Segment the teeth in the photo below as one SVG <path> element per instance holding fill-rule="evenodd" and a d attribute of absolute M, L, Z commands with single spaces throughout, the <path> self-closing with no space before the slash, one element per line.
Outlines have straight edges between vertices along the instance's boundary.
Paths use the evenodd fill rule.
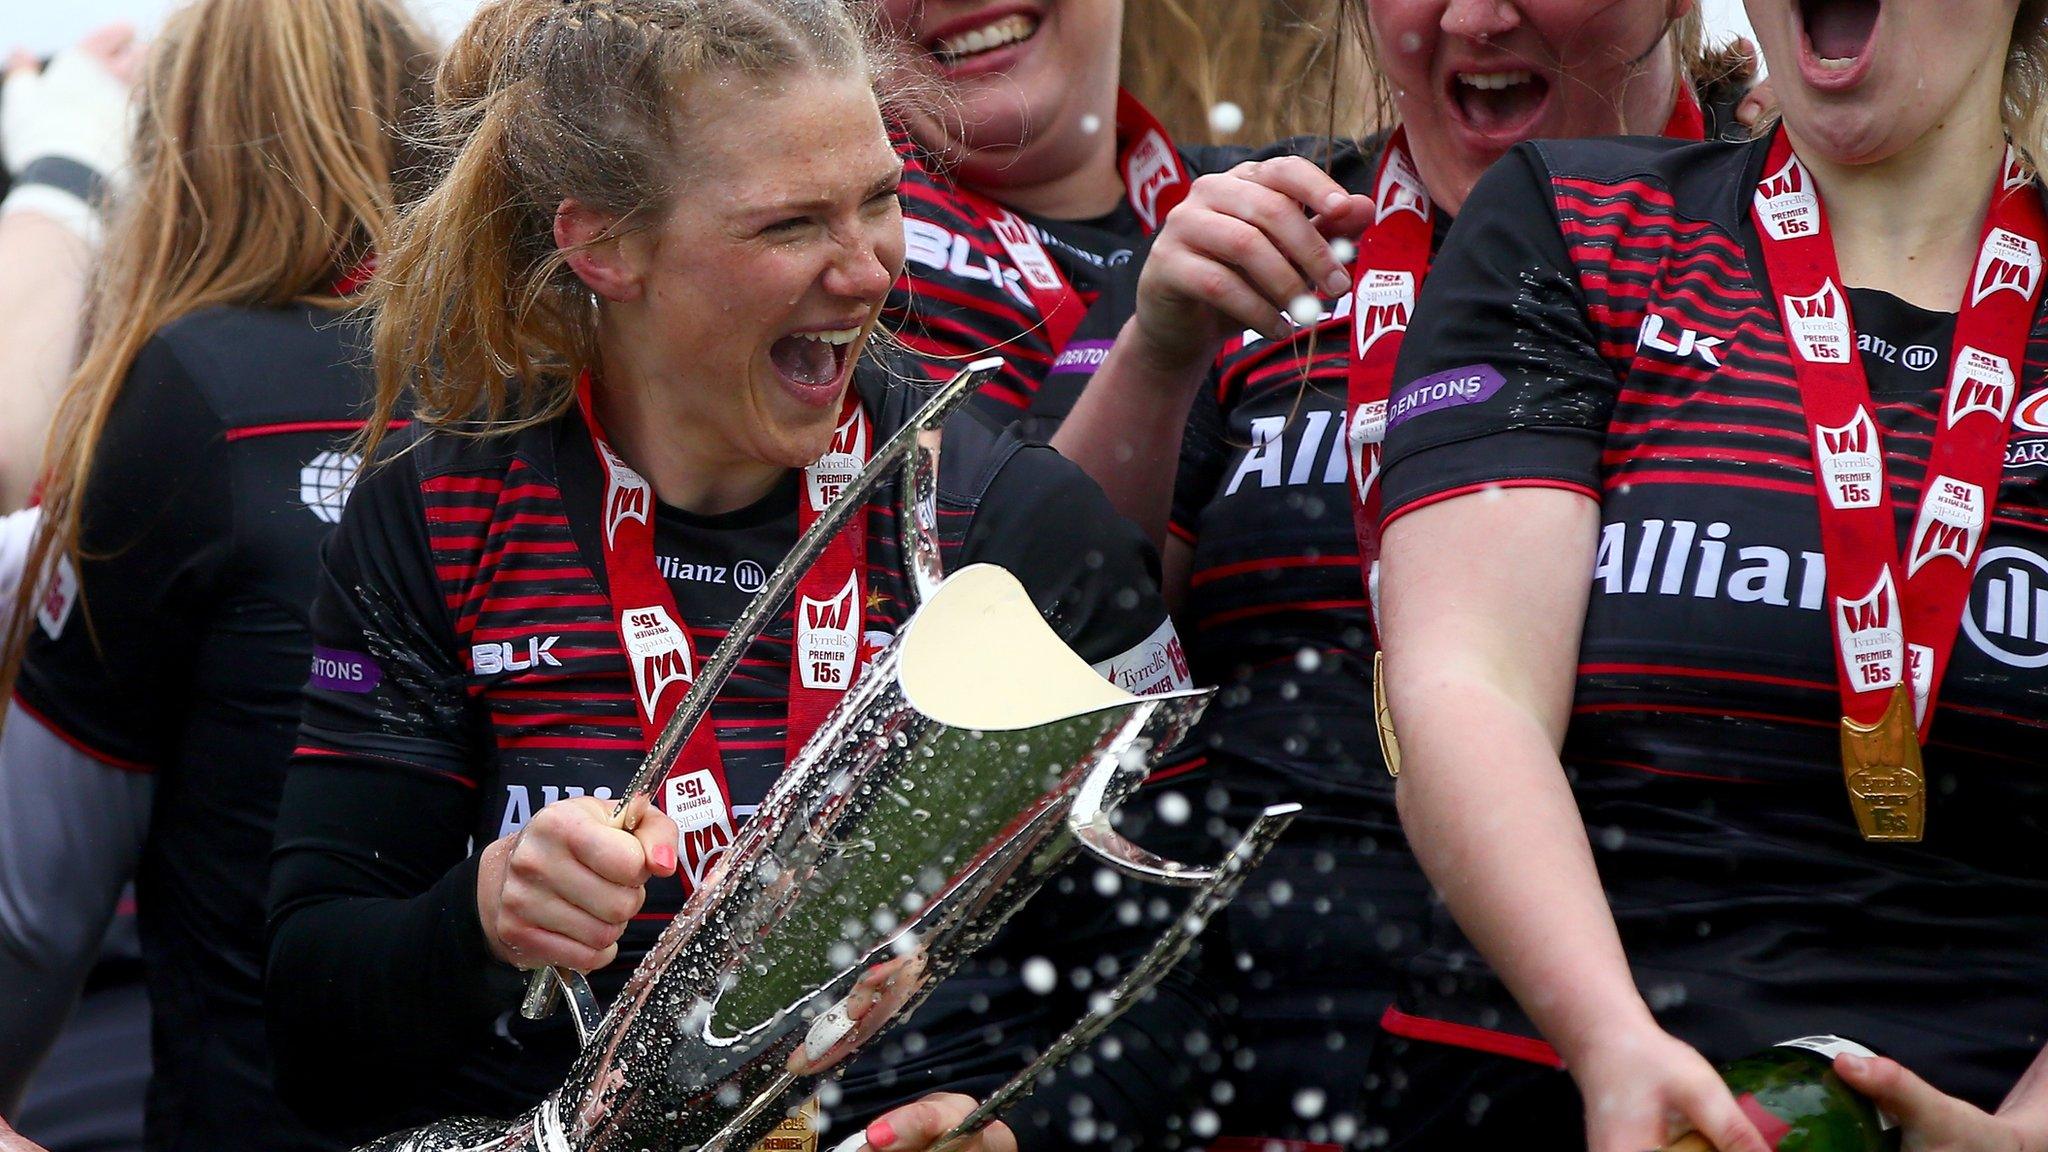
<path fill-rule="evenodd" d="M 839 330 L 793 333 L 798 338 L 812 340 L 835 346 L 843 346 L 848 345 L 858 338 L 862 328 L 856 327 Z"/>
<path fill-rule="evenodd" d="M 1517 70 L 1491 73 L 1460 73 L 1457 78 L 1460 82 L 1472 87 L 1484 90 L 1501 90 L 1511 86 L 1530 82 L 1534 75 L 1528 70 Z"/>
<path fill-rule="evenodd" d="M 1848 58 L 1817 58 L 1821 68 L 1830 71 L 1845 71 L 1855 66 L 1859 58 L 1855 57 Z"/>
<path fill-rule="evenodd" d="M 1026 39 L 1037 31 L 1038 21 L 1027 14 L 1013 14 L 976 29 L 938 41 L 936 51 L 946 56 L 956 58 L 980 53 Z"/>

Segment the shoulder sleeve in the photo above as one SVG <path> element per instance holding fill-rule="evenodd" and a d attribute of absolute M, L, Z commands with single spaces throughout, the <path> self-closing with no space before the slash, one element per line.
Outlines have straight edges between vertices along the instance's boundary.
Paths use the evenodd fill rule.
<path fill-rule="evenodd" d="M 1226 436 L 1226 426 L 1219 395 L 1219 378 L 1213 368 L 1194 400 L 1183 436 L 1178 462 L 1168 527 L 1173 534 L 1191 544 L 1199 537 L 1202 512 L 1214 493 L 1229 452 Z"/>
<path fill-rule="evenodd" d="M 986 486 L 966 528 L 960 563 L 994 562 L 1015 574 L 1060 636 L 1082 656 L 1125 689 L 1142 694 L 1191 686 L 1183 653 L 1161 595 L 1157 554 L 1135 526 L 1118 514 L 1098 487 L 1077 467 L 1046 445 L 1024 444 L 1008 457 Z"/>
<path fill-rule="evenodd" d="M 1072 410 L 1092 378 L 1104 362 L 1126 322 L 1136 311 L 1138 274 L 1151 246 L 1149 239 L 1134 246 L 1131 260 L 1111 273 L 1100 295 L 1089 309 L 1067 345 L 1060 351 L 1033 397 L 1022 429 L 1032 439 L 1049 440 Z"/>
<path fill-rule="evenodd" d="M 1460 214 L 1425 282 L 1406 335 L 1388 408 L 1382 484 L 1386 520 L 1428 502 L 1486 485 L 1546 486 L 1598 493 L 1600 451 L 1618 387 L 1614 368 L 1601 354 L 1558 223 L 1553 194 L 1536 149 L 1521 144 L 1481 178 Z"/>
<path fill-rule="evenodd" d="M 325 550 L 323 575 L 312 615 L 315 646 L 299 747 L 286 777 L 272 862 L 267 1003 L 280 1092 L 319 1124 L 362 1122 L 364 1101 L 377 1101 L 380 1116 L 417 1102 L 424 1086 L 517 997 L 517 981 L 488 955 L 476 906 L 476 858 L 470 852 L 485 739 L 472 724 L 451 626 L 435 582 L 415 471 L 405 459 L 365 478 Z"/>
<path fill-rule="evenodd" d="M 152 340 L 139 353 L 103 426 L 81 505 L 79 560 L 56 564 L 31 634 L 18 690 L 21 701 L 54 731 L 105 762 L 134 769 L 155 768 L 175 749 L 189 698 L 190 667 L 232 559 L 233 497 L 225 427 L 176 355 L 162 340 Z"/>

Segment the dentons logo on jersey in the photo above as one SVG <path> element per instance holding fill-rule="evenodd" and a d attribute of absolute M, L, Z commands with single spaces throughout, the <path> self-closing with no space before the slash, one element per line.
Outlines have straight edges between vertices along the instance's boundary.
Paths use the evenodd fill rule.
<path fill-rule="evenodd" d="M 1958 357 L 1950 379 L 1945 420 L 1950 427 L 1972 412 L 1984 412 L 2003 423 L 2015 397 L 2017 386 L 2012 367 L 2007 359 L 1966 345 Z"/>
<path fill-rule="evenodd" d="M 472 646 L 471 653 L 473 673 L 479 676 L 525 671 L 537 667 L 562 667 L 561 662 L 550 650 L 561 640 L 557 634 L 543 637 L 528 637 L 523 647 L 516 647 L 513 641 L 479 643 Z"/>
<path fill-rule="evenodd" d="M 992 255 L 978 253 L 968 238 L 931 222 L 905 216 L 906 262 L 967 281 L 991 283 L 1000 288 L 1021 307 L 1032 307 L 1032 298 L 1023 285 L 1022 276 L 1016 269 L 1005 266 Z"/>
<path fill-rule="evenodd" d="M 859 473 L 868 455 L 868 428 L 863 412 L 857 407 L 836 430 L 827 451 L 805 469 L 806 492 L 813 512 L 822 512 Z"/>
<path fill-rule="evenodd" d="M 50 639 L 55 640 L 61 636 L 79 597 L 80 585 L 76 572 L 68 556 L 60 555 L 50 564 L 49 575 L 43 586 L 36 613 L 38 624 Z"/>
<path fill-rule="evenodd" d="M 323 523 L 339 523 L 363 463 L 360 455 L 329 450 L 320 452 L 300 470 L 300 502 Z"/>
<path fill-rule="evenodd" d="M 1383 222 L 1396 212 L 1407 211 L 1426 221 L 1429 217 L 1427 192 L 1419 176 L 1405 152 L 1397 149 L 1389 153 L 1375 192 L 1376 214 L 1375 223 Z"/>
<path fill-rule="evenodd" d="M 663 693 L 672 684 L 690 684 L 694 679 L 693 655 L 686 635 L 661 605 L 626 609 L 620 616 L 620 630 L 643 710 L 647 715 L 654 715 Z"/>
<path fill-rule="evenodd" d="M 1755 194 L 1757 214 L 1765 230 L 1777 241 L 1813 235 L 1818 230 L 1820 217 L 1819 203 L 1809 176 L 1794 155 L 1778 171 L 1761 182 Z"/>
<path fill-rule="evenodd" d="M 1848 311 L 1840 291 L 1831 279 L 1811 296 L 1784 295 L 1784 313 L 1795 348 L 1803 359 L 1816 363 L 1849 363 L 1853 354 Z"/>
<path fill-rule="evenodd" d="M 535 811 L 562 800 L 577 798 L 588 795 L 600 800 L 610 800 L 613 794 L 611 788 L 602 786 L 587 790 L 579 786 L 538 785 L 541 792 L 541 803 L 536 807 L 532 792 L 534 785 L 518 784 L 506 784 L 507 795 L 498 836 L 502 838 L 517 832 L 530 822 Z"/>
<path fill-rule="evenodd" d="M 1412 418 L 1436 411 L 1485 402 L 1498 393 L 1507 381 L 1498 370 L 1487 364 L 1472 364 L 1421 377 L 1397 389 L 1388 409 L 1388 426 L 1390 430 Z"/>
<path fill-rule="evenodd" d="M 2008 444 L 2005 463 L 2007 469 L 2038 467 L 2048 468 L 2048 389 L 2043 389 L 2019 402 L 2012 415 L 2012 427 L 2015 432 L 2027 432 L 2035 435 L 2014 439 Z"/>
<path fill-rule="evenodd" d="M 317 645 L 313 650 L 309 678 L 310 686 L 326 690 L 355 694 L 366 694 L 375 690 L 381 682 L 383 674 L 382 667 L 367 654 Z"/>
<path fill-rule="evenodd" d="M 1908 579 L 1937 557 L 1948 556 L 1967 568 L 1976 550 L 1986 517 L 1986 499 L 1982 486 L 1938 474 L 1931 481 L 1916 519 L 1909 555 Z"/>
<path fill-rule="evenodd" d="M 1158 204 L 1162 192 L 1179 182 L 1180 176 L 1177 158 L 1171 145 L 1158 130 L 1147 130 L 1127 152 L 1123 170 L 1132 205 L 1148 231 L 1156 231 L 1159 224 Z"/>
<path fill-rule="evenodd" d="M 991 224 L 999 240 L 1028 285 L 1043 292 L 1056 292 L 1062 289 L 1064 282 L 1030 224 L 1007 209 L 998 216 L 991 218 Z"/>
<path fill-rule="evenodd" d="M 851 684 L 858 652 L 857 634 L 859 592 L 857 575 L 849 573 L 846 586 L 827 601 L 800 595 L 797 619 L 796 656 L 801 684 L 806 688 L 843 690 Z"/>
<path fill-rule="evenodd" d="M 2032 298 L 2042 271 L 2042 258 L 2039 245 L 2031 239 L 2000 228 L 1994 228 L 1985 239 L 1973 279 L 1972 306 L 1998 291 L 2013 291 L 2025 299 Z"/>
<path fill-rule="evenodd" d="M 1836 596 L 1836 630 L 1840 654 L 1850 685 L 1858 692 L 1890 689 L 1901 683 L 1904 672 L 1905 644 L 1896 589 L 1889 566 L 1880 570 L 1870 590 L 1864 596 L 1854 600 Z"/>
<path fill-rule="evenodd" d="M 1359 500 L 1364 502 L 1379 477 L 1388 406 L 1386 401 L 1372 401 L 1355 407 L 1350 417 L 1347 439 L 1350 449 L 1350 468 Z"/>
<path fill-rule="evenodd" d="M 1255 417 L 1250 423 L 1251 446 L 1223 490 L 1223 497 L 1234 496 L 1247 481 L 1255 479 L 1260 489 L 1321 483 L 1328 484 L 1342 483 L 1349 472 L 1344 415 L 1326 410 L 1311 410 L 1292 420 L 1286 416 Z"/>
<path fill-rule="evenodd" d="M 1994 660 L 2011 667 L 2033 669 L 2048 667 L 2048 559 L 2020 547 L 2004 546 L 1986 549 L 1978 564 L 1963 628 L 1976 648 Z"/>
<path fill-rule="evenodd" d="M 1151 634 L 1127 651 L 1092 666 L 1112 683 L 1135 695 L 1150 695 L 1190 688 L 1193 682 L 1182 643 L 1171 620 L 1167 618 Z"/>
<path fill-rule="evenodd" d="M 1667 319 L 1654 311 L 1647 312 L 1639 329 L 1638 349 L 1646 348 L 1665 353 L 1680 360 L 1696 357 L 1709 367 L 1719 368 L 1721 364 L 1715 350 L 1725 342 L 1722 337 L 1704 336 L 1698 332 L 1673 323 L 1667 328 Z"/>
<path fill-rule="evenodd" d="M 598 447 L 604 459 L 607 473 L 607 491 L 605 505 L 606 540 L 609 547 L 616 547 L 616 531 L 625 520 L 637 520 L 643 525 L 648 525 L 652 499 L 651 488 L 647 481 L 612 451 L 608 445 L 599 442 Z"/>
<path fill-rule="evenodd" d="M 677 825 L 680 835 L 680 862 L 692 888 L 700 886 L 715 863 L 723 856 L 734 838 L 727 801 L 712 772 L 701 769 L 675 774 L 664 781 L 660 798 L 665 812 Z"/>
<path fill-rule="evenodd" d="M 1414 275 L 1408 271 L 1371 269 L 1367 271 L 1355 290 L 1353 320 L 1356 356 L 1362 359 L 1382 337 L 1406 331 L 1415 304 L 1416 284 Z"/>
<path fill-rule="evenodd" d="M 1834 507 L 1842 509 L 1876 507 L 1880 502 L 1883 490 L 1883 473 L 1877 432 L 1867 409 L 1859 408 L 1848 424 L 1838 427 L 1816 424 L 1814 430 L 1817 460 L 1820 466 L 1822 487 Z"/>

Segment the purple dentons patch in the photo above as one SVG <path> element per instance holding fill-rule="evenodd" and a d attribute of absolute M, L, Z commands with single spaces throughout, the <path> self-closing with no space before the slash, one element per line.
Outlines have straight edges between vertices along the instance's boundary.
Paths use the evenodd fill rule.
<path fill-rule="evenodd" d="M 1484 402 L 1498 393 L 1505 383 L 1504 376 L 1488 364 L 1474 364 L 1437 373 L 1416 379 L 1398 390 L 1389 405 L 1387 425 L 1390 429 L 1413 417 L 1444 409 Z"/>
<path fill-rule="evenodd" d="M 1083 375 L 1091 375 L 1099 369 L 1104 362 L 1114 342 L 1110 339 L 1072 342 L 1058 356 L 1050 369 L 1050 373 L 1069 373 Z"/>
<path fill-rule="evenodd" d="M 372 692 L 381 682 L 383 674 L 381 667 L 366 654 L 316 646 L 312 654 L 310 684 L 314 687 L 332 691 L 362 694 Z"/>

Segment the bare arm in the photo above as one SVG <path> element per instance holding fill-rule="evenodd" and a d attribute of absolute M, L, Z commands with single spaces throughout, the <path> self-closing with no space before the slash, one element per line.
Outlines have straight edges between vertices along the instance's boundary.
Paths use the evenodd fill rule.
<path fill-rule="evenodd" d="M 1400 517 L 1386 529 L 1382 565 L 1383 640 L 1390 701 L 1405 759 L 1396 795 L 1404 828 L 1418 858 L 1459 923 L 1566 1061 L 1586 1100 L 1590 1152 L 1640 1152 L 1668 1140 L 1667 1115 L 1680 1114 L 1725 1152 L 1764 1152 L 1765 1146 L 1704 1058 L 1660 1030 L 1635 987 L 1559 754 L 1567 726 L 1598 526 L 1598 505 L 1582 494 L 1547 488 L 1517 488 L 1453 498 Z"/>
<path fill-rule="evenodd" d="M 24 209 L 0 214 L 0 342 L 11 354 L 0 359 L 0 511 L 23 507 L 38 474 L 44 438 L 57 398 L 73 366 L 79 343 L 93 251 L 86 239 L 70 227 L 39 211 Z"/>

